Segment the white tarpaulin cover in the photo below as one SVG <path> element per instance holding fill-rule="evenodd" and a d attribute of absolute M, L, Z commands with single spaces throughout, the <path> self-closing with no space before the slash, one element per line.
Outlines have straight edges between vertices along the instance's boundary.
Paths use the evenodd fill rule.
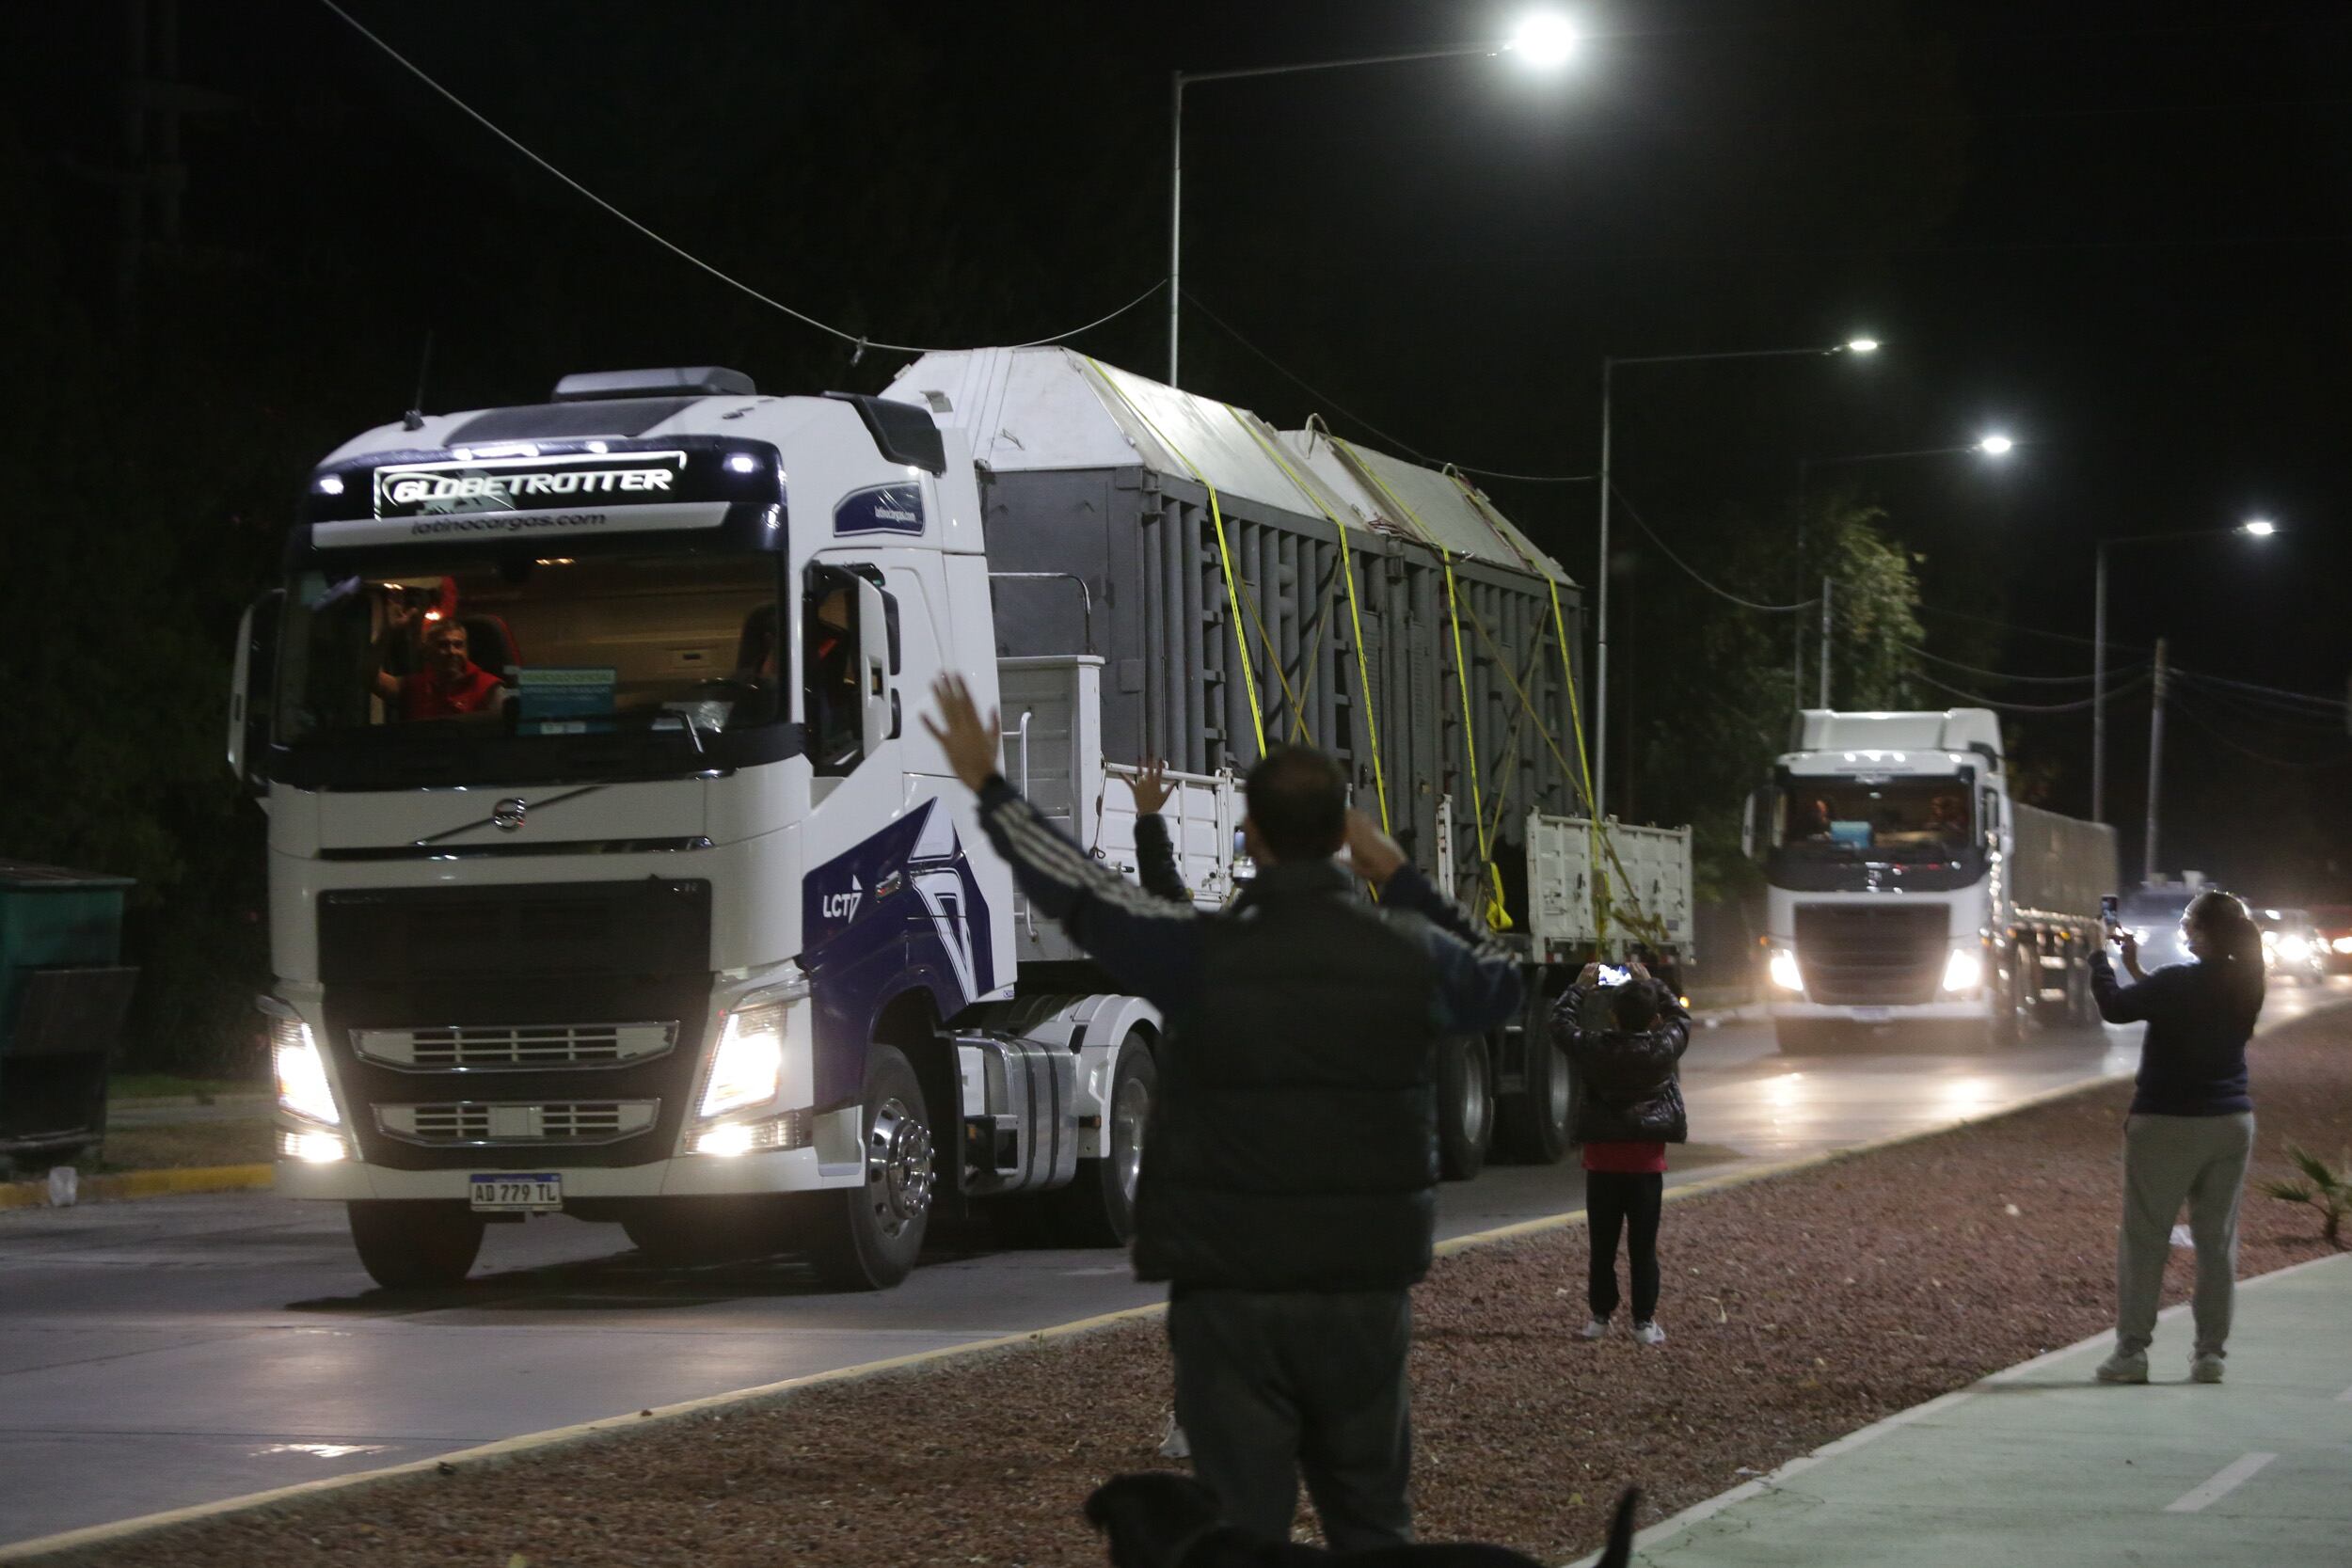
<path fill-rule="evenodd" d="M 1349 528 L 1421 539 L 1422 531 L 1454 554 L 1525 570 L 1531 561 L 1565 584 L 1568 576 L 1488 505 L 1476 504 L 1450 476 L 1360 447 L 1351 450 L 1414 515 L 1418 529 L 1320 433 L 1278 433 L 1253 414 L 1099 363 L 1065 347 L 1045 346 L 939 352 L 924 355 L 900 372 L 883 396 L 927 408 L 941 425 L 965 431 L 977 462 L 995 471 L 1144 467 L 1173 477 L 1204 481 L 1224 495 L 1243 497 L 1309 518 L 1329 513 Z M 1267 445 L 1280 450 L 1280 463 L 1267 454 Z"/>

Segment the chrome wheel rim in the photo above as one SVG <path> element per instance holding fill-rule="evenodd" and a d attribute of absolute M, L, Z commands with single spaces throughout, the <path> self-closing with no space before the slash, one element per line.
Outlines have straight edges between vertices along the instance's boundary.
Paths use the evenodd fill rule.
<path fill-rule="evenodd" d="M 1121 1196 L 1131 1205 L 1137 1190 L 1141 1156 L 1150 1107 L 1150 1091 L 1140 1078 L 1130 1077 L 1116 1092 L 1112 1110 L 1110 1155 Z"/>
<path fill-rule="evenodd" d="M 883 1235 L 896 1238 L 925 1218 L 931 1199 L 934 1180 L 932 1140 L 928 1129 L 903 1101 L 892 1096 L 877 1107 L 866 1145 L 866 1182 L 868 1197 Z"/>
<path fill-rule="evenodd" d="M 1474 1147 L 1484 1135 L 1489 1112 L 1486 1081 L 1476 1052 L 1466 1047 L 1462 1052 L 1465 1090 L 1462 1100 L 1461 1131 L 1465 1141 Z"/>
<path fill-rule="evenodd" d="M 1548 1046 L 1551 1059 L 1548 1096 L 1550 1122 L 1555 1128 L 1565 1129 L 1570 1117 L 1571 1086 L 1568 1065 L 1564 1052 L 1558 1046 Z"/>

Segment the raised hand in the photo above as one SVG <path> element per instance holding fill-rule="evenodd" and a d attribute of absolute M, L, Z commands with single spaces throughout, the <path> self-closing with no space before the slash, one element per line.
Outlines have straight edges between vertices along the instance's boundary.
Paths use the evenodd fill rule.
<path fill-rule="evenodd" d="M 1171 793 L 1165 780 L 1166 767 L 1164 760 L 1154 756 L 1145 756 L 1138 765 L 1138 771 L 1131 782 L 1135 806 L 1137 815 L 1157 815 Z"/>
<path fill-rule="evenodd" d="M 1347 813 L 1345 844 L 1355 871 L 1377 887 L 1382 886 L 1406 862 L 1406 858 L 1400 845 L 1379 828 L 1375 820 L 1361 809 L 1352 809 Z"/>
<path fill-rule="evenodd" d="M 999 769 L 999 717 L 993 710 L 983 722 L 962 678 L 952 673 L 944 673 L 935 680 L 932 692 L 939 715 L 937 722 L 929 714 L 923 716 L 924 727 L 943 748 L 952 770 L 967 786 L 976 790 Z"/>

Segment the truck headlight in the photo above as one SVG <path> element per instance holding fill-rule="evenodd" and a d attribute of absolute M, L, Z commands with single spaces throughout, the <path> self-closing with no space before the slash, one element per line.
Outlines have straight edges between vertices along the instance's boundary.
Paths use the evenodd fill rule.
<path fill-rule="evenodd" d="M 772 1101 L 781 1087 L 784 1060 L 785 1006 L 771 1004 L 731 1012 L 727 1017 L 716 1048 L 698 1113 L 707 1119 Z"/>
<path fill-rule="evenodd" d="M 2287 935 L 2278 942 L 2278 956 L 2287 963 L 2302 963 L 2312 956 L 2312 945 L 2307 939 L 2298 935 Z"/>
<path fill-rule="evenodd" d="M 1942 989 L 1947 992 L 1958 993 L 1977 989 L 1982 984 L 1984 967 L 1981 953 L 1970 948 L 1955 948 L 1949 955 L 1942 982 Z"/>
<path fill-rule="evenodd" d="M 273 1016 L 270 1024 L 278 1108 L 297 1117 L 328 1126 L 341 1126 L 341 1116 L 328 1082 L 322 1053 L 308 1023 L 295 1019 Z"/>
<path fill-rule="evenodd" d="M 1791 992 L 1803 992 L 1804 981 L 1793 948 L 1776 947 L 1771 950 L 1768 961 L 1768 978 L 1776 989 Z"/>

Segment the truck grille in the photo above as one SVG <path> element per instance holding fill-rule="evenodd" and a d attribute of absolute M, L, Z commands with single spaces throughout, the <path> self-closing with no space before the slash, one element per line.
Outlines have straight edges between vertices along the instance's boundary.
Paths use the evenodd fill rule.
<path fill-rule="evenodd" d="M 388 1136 L 408 1143 L 445 1146 L 469 1146 L 611 1143 L 640 1134 L 653 1128 L 659 1114 L 660 1101 L 584 1101 L 517 1104 L 475 1101 L 379 1105 L 375 1111 L 376 1128 Z"/>
<path fill-rule="evenodd" d="M 351 1033 L 354 1051 L 361 1057 L 407 1070 L 486 1070 L 546 1068 L 615 1066 L 657 1056 L 673 1049 L 678 1033 L 675 1022 L 660 1022 L 475 1025 L 408 1028 L 354 1028 Z"/>
<path fill-rule="evenodd" d="M 1796 956 L 1808 1001 L 1836 1006 L 1894 1006 L 1922 1004 L 1935 1000 L 1950 947 L 1947 911 L 1943 906 L 1800 905 L 1795 911 Z"/>

